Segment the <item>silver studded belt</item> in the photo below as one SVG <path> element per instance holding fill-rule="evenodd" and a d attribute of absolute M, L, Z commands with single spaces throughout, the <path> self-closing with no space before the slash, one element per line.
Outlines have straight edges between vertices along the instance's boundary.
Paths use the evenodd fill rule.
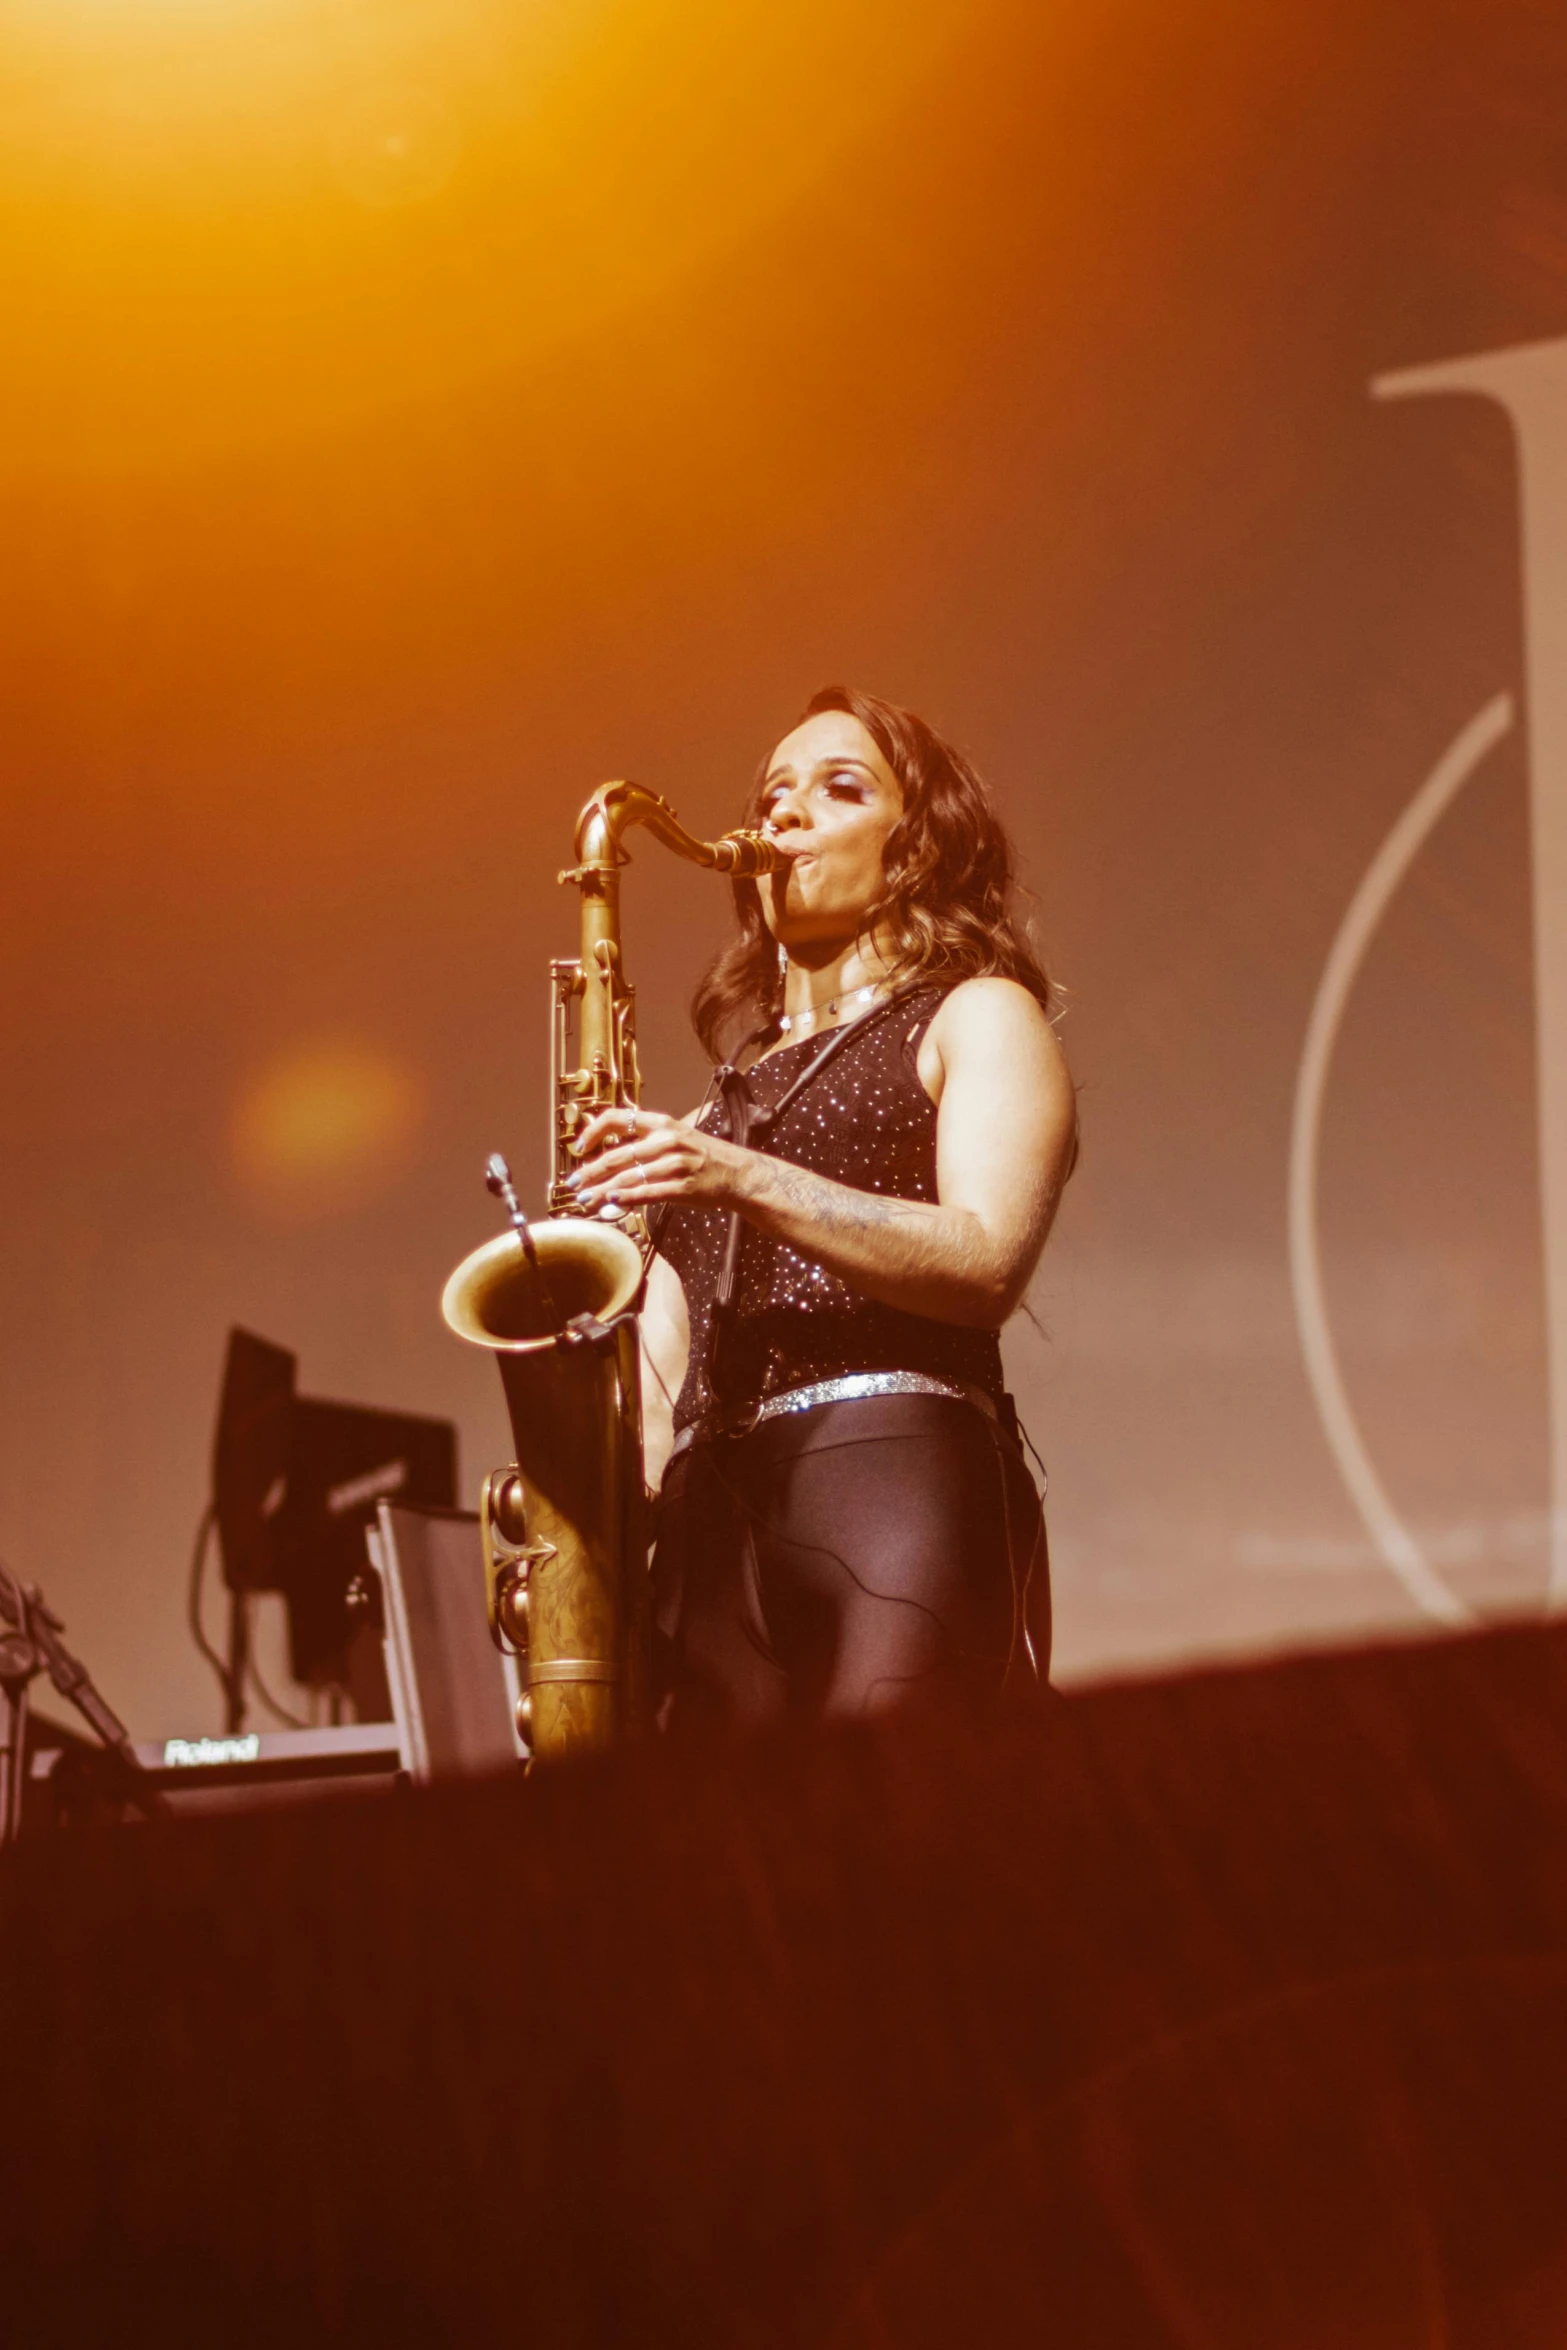
<path fill-rule="evenodd" d="M 963 1382 L 911 1371 L 881 1371 L 848 1374 L 770 1395 L 751 1408 L 743 1423 L 724 1432 L 743 1435 L 765 1422 L 789 1414 L 805 1412 L 830 1403 L 893 1395 L 931 1395 L 969 1403 L 999 1425 L 999 1416 L 994 1399 L 982 1389 Z M 689 1426 L 676 1434 L 670 1455 L 671 1463 L 697 1440 L 699 1429 Z"/>

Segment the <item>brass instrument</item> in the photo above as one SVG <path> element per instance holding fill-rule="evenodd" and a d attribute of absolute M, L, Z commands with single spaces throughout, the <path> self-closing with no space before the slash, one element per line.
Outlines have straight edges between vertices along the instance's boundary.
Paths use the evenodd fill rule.
<path fill-rule="evenodd" d="M 532 1756 L 544 1758 L 601 1748 L 644 1727 L 648 1715 L 646 1547 L 637 1320 L 646 1270 L 642 1219 L 606 1209 L 593 1219 L 575 1214 L 567 1185 L 573 1138 L 602 1110 L 636 1106 L 640 1092 L 632 986 L 624 974 L 619 904 L 624 833 L 640 824 L 686 860 L 732 875 L 760 876 L 786 861 L 773 840 L 738 830 L 709 843 L 687 834 L 665 800 L 628 781 L 601 785 L 581 813 L 575 836 L 576 865 L 559 876 L 581 892 L 580 956 L 553 963 L 552 1164 L 548 1222 L 528 1223 L 501 1161 L 491 1161 L 490 1183 L 506 1203 L 513 1227 L 466 1258 L 446 1283 L 441 1310 L 456 1334 L 496 1353 L 518 1457 L 486 1479 L 480 1500 L 491 1632 L 518 1656 L 525 1685 L 518 1723 Z"/>

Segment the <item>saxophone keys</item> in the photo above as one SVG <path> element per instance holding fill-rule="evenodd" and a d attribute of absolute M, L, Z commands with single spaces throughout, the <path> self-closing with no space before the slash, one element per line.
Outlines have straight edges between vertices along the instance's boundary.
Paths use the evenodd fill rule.
<path fill-rule="evenodd" d="M 515 1548 L 521 1548 L 528 1540 L 525 1492 L 521 1476 L 514 1470 L 492 1481 L 490 1508 L 492 1520 L 503 1541 Z"/>
<path fill-rule="evenodd" d="M 526 1653 L 529 1621 L 529 1598 L 525 1574 L 518 1572 L 509 1576 L 497 1591 L 495 1612 L 498 1627 L 504 1638 L 515 1651 Z"/>

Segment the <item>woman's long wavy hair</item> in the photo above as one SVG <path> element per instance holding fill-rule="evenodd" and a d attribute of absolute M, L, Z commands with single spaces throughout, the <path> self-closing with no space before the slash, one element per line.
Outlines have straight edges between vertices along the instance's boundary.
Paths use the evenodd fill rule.
<path fill-rule="evenodd" d="M 812 697 L 799 723 L 822 711 L 843 711 L 859 720 L 902 786 L 903 812 L 884 850 L 885 894 L 865 928 L 884 933 L 899 979 L 1005 976 L 1027 988 L 1050 1014 L 1057 994 L 1014 912 L 1013 850 L 981 779 L 969 761 L 913 712 L 856 689 L 830 685 Z M 772 1023 L 782 1011 L 782 978 L 777 945 L 767 929 L 756 882 L 738 878 L 733 884 L 738 933 L 719 953 L 697 986 L 691 1009 L 696 1034 L 714 1061 L 760 1023 Z M 748 828 L 759 824 L 770 758 L 759 769 L 742 821 Z"/>

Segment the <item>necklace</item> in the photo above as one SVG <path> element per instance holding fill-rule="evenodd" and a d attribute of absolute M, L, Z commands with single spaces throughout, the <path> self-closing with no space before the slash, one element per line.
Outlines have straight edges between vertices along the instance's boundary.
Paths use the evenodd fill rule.
<path fill-rule="evenodd" d="M 824 1017 L 835 1017 L 842 1006 L 870 1004 L 878 994 L 878 983 L 872 983 L 847 996 L 832 998 L 822 1005 L 808 1007 L 805 1011 L 792 1015 L 781 1015 L 778 1024 L 780 1031 L 785 1034 L 792 1033 L 796 1028 L 813 1027 Z"/>

